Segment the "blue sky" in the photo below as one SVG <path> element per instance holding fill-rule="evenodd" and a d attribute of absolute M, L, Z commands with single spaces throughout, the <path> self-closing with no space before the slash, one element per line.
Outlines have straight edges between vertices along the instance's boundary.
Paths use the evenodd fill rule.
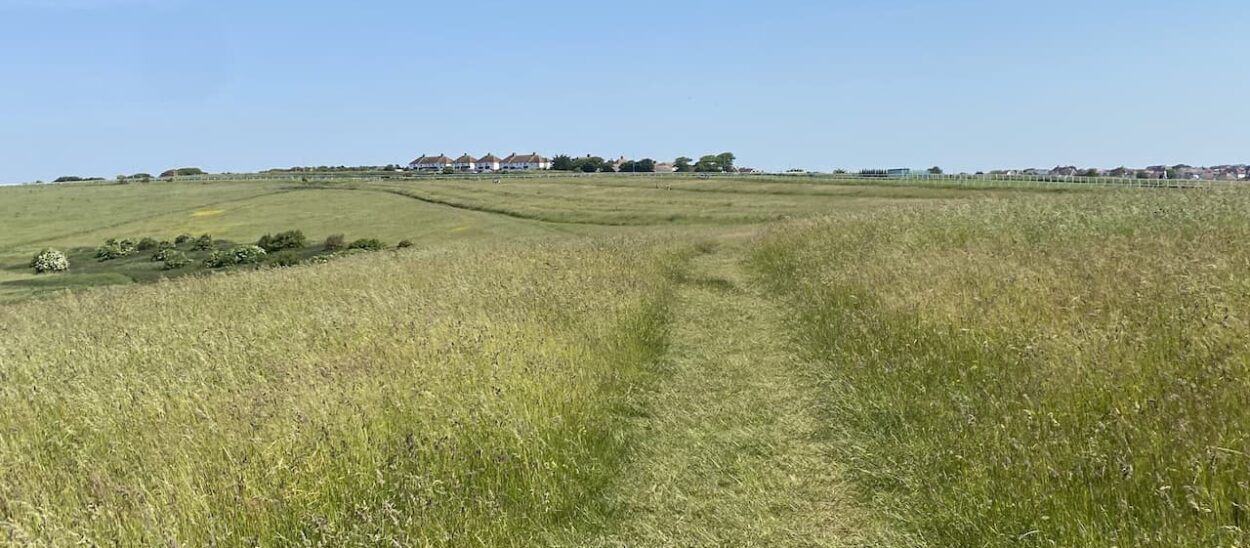
<path fill-rule="evenodd" d="M 973 1 L 671 1 L 579 2 L 549 0 L 429 2 L 376 1 L 0 0 L 0 183 L 50 179 L 60 175 L 103 176 L 195 165 L 213 171 L 241 171 L 292 165 L 402 163 L 424 153 L 527 152 L 661 157 L 734 151 L 744 166 L 815 169 L 942 165 L 949 170 L 1086 165 L 1206 164 L 1250 162 L 1250 2 L 1239 0 Z"/>

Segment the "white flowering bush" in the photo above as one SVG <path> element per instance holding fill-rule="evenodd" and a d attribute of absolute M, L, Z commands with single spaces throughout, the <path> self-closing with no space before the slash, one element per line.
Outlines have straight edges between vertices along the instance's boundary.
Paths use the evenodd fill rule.
<path fill-rule="evenodd" d="M 68 259 L 65 254 L 60 251 L 52 249 L 45 249 L 39 253 L 32 259 L 31 266 L 37 274 L 61 272 L 67 271 L 70 265 Z"/>
<path fill-rule="evenodd" d="M 264 258 L 267 253 L 263 248 L 255 245 L 243 245 L 234 248 L 231 252 L 235 264 L 254 264 L 260 262 Z"/>

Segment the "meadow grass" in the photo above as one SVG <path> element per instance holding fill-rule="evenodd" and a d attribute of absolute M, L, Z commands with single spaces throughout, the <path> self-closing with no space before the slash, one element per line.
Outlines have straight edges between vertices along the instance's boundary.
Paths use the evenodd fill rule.
<path fill-rule="evenodd" d="M 669 286 L 688 253 L 665 246 L 618 241 L 543 245 L 518 251 L 498 248 L 370 254 L 322 265 L 194 278 L 124 289 L 107 288 L 0 307 L 0 542 L 62 545 L 540 545 L 596 514 L 596 493 L 612 481 L 631 434 L 619 424 L 634 406 L 665 343 Z"/>
<path fill-rule="evenodd" d="M 1246 510 L 1250 500 L 1250 261 L 1250 194 L 1243 192 L 1173 191 L 1038 198 L 856 215 L 794 223 L 773 229 L 752 255 L 751 265 L 791 307 L 791 332 L 823 386 L 829 436 L 837 442 L 839 459 L 848 465 L 863 497 L 917 543 L 940 546 L 1033 545 L 1084 546 L 1239 546 L 1250 540 Z"/>
<path fill-rule="evenodd" d="M 485 180 L 411 181 L 396 182 L 348 183 L 351 188 L 385 190 L 431 203 L 551 223 L 617 226 L 680 225 L 761 223 L 792 218 L 832 214 L 897 204 L 909 201 L 966 200 L 988 194 L 945 189 L 845 187 L 823 183 L 778 182 L 764 183 L 747 179 L 722 178 L 705 180 L 686 178 L 602 176 L 598 177 L 525 180 L 507 180 L 497 185 Z"/>

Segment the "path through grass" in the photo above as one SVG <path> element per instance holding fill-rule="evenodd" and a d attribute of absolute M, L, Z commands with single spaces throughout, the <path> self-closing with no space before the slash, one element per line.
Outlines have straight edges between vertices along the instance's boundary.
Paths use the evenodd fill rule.
<path fill-rule="evenodd" d="M 735 253 L 724 251 L 699 257 L 677 291 L 665 380 L 654 394 L 651 415 L 636 420 L 641 442 L 609 503 L 617 508 L 617 521 L 595 544 L 602 546 L 838 546 L 862 540 L 868 524 L 842 489 L 838 466 L 827 459 L 827 448 L 814 436 L 820 427 L 812 411 L 812 390 L 792 361 L 776 308 L 758 294 L 739 269 Z"/>

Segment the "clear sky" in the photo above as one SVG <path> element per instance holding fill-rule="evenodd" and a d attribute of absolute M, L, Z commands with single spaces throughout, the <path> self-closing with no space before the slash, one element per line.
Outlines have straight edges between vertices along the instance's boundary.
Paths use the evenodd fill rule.
<path fill-rule="evenodd" d="M 0 183 L 48 179 L 61 175 L 104 176 L 196 165 L 211 171 L 241 171 L 293 165 L 406 163 L 422 153 L 471 154 L 526 152 L 642 156 L 663 159 L 733 150 L 741 164 L 768 169 L 944 166 L 948 171 L 1075 164 L 1100 167 L 1250 162 L 1250 3 L 1245 0 L 886 0 L 660 1 L 574 2 L 565 0 L 425 2 L 398 1 L 0 0 Z"/>

